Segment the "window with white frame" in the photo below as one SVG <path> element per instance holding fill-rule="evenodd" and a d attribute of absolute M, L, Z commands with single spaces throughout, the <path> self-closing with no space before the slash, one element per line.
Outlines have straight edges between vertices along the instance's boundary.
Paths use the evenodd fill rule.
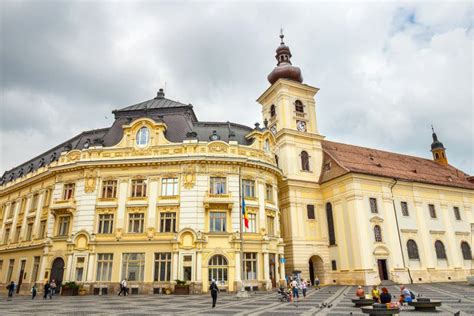
<path fill-rule="evenodd" d="M 226 194 L 226 178 L 224 177 L 211 177 L 210 180 L 210 194 Z"/>
<path fill-rule="evenodd" d="M 111 253 L 99 253 L 97 256 L 97 266 L 96 281 L 111 281 L 112 268 L 113 264 L 113 254 Z"/>
<path fill-rule="evenodd" d="M 243 256 L 243 262 L 244 268 L 243 279 L 246 280 L 256 280 L 257 278 L 257 253 L 244 253 Z"/>
<path fill-rule="evenodd" d="M 38 276 L 40 260 L 40 256 L 35 256 L 34 259 L 32 273 L 32 278 L 31 280 L 33 283 L 37 281 L 38 280 Z M 1 272 L 0 274 L 1 276 Z"/>
<path fill-rule="evenodd" d="M 246 228 L 244 225 L 246 233 L 247 232 L 254 233 L 258 232 L 257 231 L 257 214 L 255 213 L 248 213 L 248 226 L 250 227 Z"/>
<path fill-rule="evenodd" d="M 209 281 L 214 280 L 215 280 L 217 285 L 223 285 L 227 284 L 228 278 L 228 264 L 227 260 L 224 256 L 220 255 L 214 255 L 209 261 Z"/>
<path fill-rule="evenodd" d="M 435 208 L 434 204 L 430 204 L 428 205 L 430 217 L 433 219 L 436 219 L 437 217 Z"/>
<path fill-rule="evenodd" d="M 160 213 L 160 232 L 163 233 L 176 232 L 176 212 L 164 212 Z"/>
<path fill-rule="evenodd" d="M 13 218 L 16 206 L 16 202 L 14 200 L 10 205 L 8 214 L 7 219 L 9 219 Z"/>
<path fill-rule="evenodd" d="M 255 181 L 253 180 L 243 179 L 242 182 L 242 192 L 244 197 L 247 198 L 254 198 L 255 196 Z"/>
<path fill-rule="evenodd" d="M 47 237 L 46 236 L 46 231 L 47 233 L 46 226 L 47 222 L 46 220 L 42 220 L 40 223 L 39 235 L 38 236 L 39 239 Z"/>
<path fill-rule="evenodd" d="M 98 234 L 112 234 L 113 230 L 114 214 L 99 214 L 98 217 Z"/>
<path fill-rule="evenodd" d="M 163 178 L 162 180 L 161 193 L 162 196 L 174 196 L 178 195 L 178 178 Z"/>
<path fill-rule="evenodd" d="M 146 181 L 143 179 L 135 179 L 131 181 L 131 197 L 135 198 L 139 198 L 146 197 L 146 193 L 147 189 Z"/>
<path fill-rule="evenodd" d="M 169 282 L 171 279 L 171 253 L 155 253 L 154 275 L 154 281 L 157 282 Z"/>
<path fill-rule="evenodd" d="M 84 273 L 84 269 L 85 257 L 77 257 L 76 260 L 75 277 L 75 281 L 80 282 L 84 281 L 83 280 Z"/>
<path fill-rule="evenodd" d="M 26 237 L 25 240 L 27 241 L 31 241 L 32 239 L 33 224 L 34 224 L 33 222 L 29 222 L 27 225 Z"/>
<path fill-rule="evenodd" d="M 63 194 L 63 200 L 68 200 L 73 198 L 74 197 L 75 185 L 74 183 L 66 183 L 65 185 L 64 183 Z"/>
<path fill-rule="evenodd" d="M 39 197 L 39 193 L 38 195 L 37 193 L 33 195 L 32 200 L 30 207 L 29 213 L 30 212 L 35 212 L 38 206 Z"/>
<path fill-rule="evenodd" d="M 8 225 L 5 229 L 4 237 L 3 242 L 5 244 L 7 244 L 10 237 L 11 227 L 9 226 Z"/>
<path fill-rule="evenodd" d="M 402 215 L 405 216 L 409 216 L 409 213 L 408 206 L 407 202 L 402 201 L 401 204 Z"/>
<path fill-rule="evenodd" d="M 136 143 L 138 147 L 144 147 L 148 145 L 150 133 L 148 128 L 147 127 L 143 127 L 141 128 L 140 128 L 136 135 Z"/>
<path fill-rule="evenodd" d="M 20 238 L 21 230 L 21 226 L 17 226 L 15 231 L 15 235 L 14 242 L 19 242 Z"/>
<path fill-rule="evenodd" d="M 267 225 L 267 233 L 269 237 L 273 237 L 275 235 L 274 228 L 274 224 L 275 218 L 272 216 L 268 216 L 266 217 Z"/>
<path fill-rule="evenodd" d="M 117 196 L 117 180 L 104 180 L 102 183 L 102 198 L 116 198 Z"/>
<path fill-rule="evenodd" d="M 208 229 L 212 232 L 225 232 L 226 230 L 226 223 L 227 213 L 225 212 L 210 212 L 210 229 Z"/>
<path fill-rule="evenodd" d="M 69 232 L 70 216 L 61 216 L 59 217 L 58 232 L 57 236 L 67 236 Z"/>
<path fill-rule="evenodd" d="M 129 213 L 128 232 L 129 233 L 143 233 L 144 229 L 144 213 Z"/>
<path fill-rule="evenodd" d="M 124 253 L 123 256 L 122 275 L 122 279 L 126 279 L 129 281 L 143 281 L 144 277 L 145 255 L 144 253 Z"/>
<path fill-rule="evenodd" d="M 266 184 L 266 194 L 265 199 L 269 202 L 273 202 L 273 186 L 270 184 Z"/>
<path fill-rule="evenodd" d="M 455 206 L 454 208 L 453 206 L 453 210 L 455 218 L 455 219 L 460 221 L 461 220 L 461 216 L 460 212 L 459 207 Z"/>

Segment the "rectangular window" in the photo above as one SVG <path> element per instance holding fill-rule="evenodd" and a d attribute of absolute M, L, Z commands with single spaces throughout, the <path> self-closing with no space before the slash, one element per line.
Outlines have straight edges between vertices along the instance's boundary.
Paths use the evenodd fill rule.
<path fill-rule="evenodd" d="M 12 277 L 14 266 L 15 259 L 10 259 L 9 262 L 9 266 L 7 274 L 6 282 L 9 283 L 12 281 Z"/>
<path fill-rule="evenodd" d="M 43 204 L 45 205 L 43 206 L 49 206 L 51 197 L 51 189 L 50 191 L 49 189 L 45 191 L 45 195 Z"/>
<path fill-rule="evenodd" d="M 123 253 L 122 279 L 127 279 L 127 281 L 143 281 L 144 277 L 145 255 L 144 253 Z"/>
<path fill-rule="evenodd" d="M 369 198 L 371 212 L 374 213 L 378 213 L 377 201 L 376 198 Z"/>
<path fill-rule="evenodd" d="M 75 281 L 81 282 L 83 280 L 84 268 L 85 258 L 83 257 L 77 257 L 76 260 L 75 277 Z"/>
<path fill-rule="evenodd" d="M 256 233 L 257 231 L 257 214 L 253 213 L 248 213 L 248 226 L 250 227 L 246 228 L 244 224 L 245 230 L 247 232 Z"/>
<path fill-rule="evenodd" d="M 226 212 L 210 212 L 210 231 L 213 232 L 225 232 L 226 230 Z"/>
<path fill-rule="evenodd" d="M 430 215 L 430 217 L 434 219 L 437 218 L 436 213 L 435 206 L 433 204 L 429 204 L 428 206 Z"/>
<path fill-rule="evenodd" d="M 63 216 L 59 217 L 58 236 L 66 236 L 69 234 L 69 230 L 70 218 L 69 216 Z"/>
<path fill-rule="evenodd" d="M 27 199 L 25 198 L 24 197 L 21 201 L 20 208 L 20 212 L 18 213 L 22 214 L 24 213 L 26 209 L 26 205 Z"/>
<path fill-rule="evenodd" d="M 405 216 L 409 216 L 409 214 L 407 202 L 403 202 L 402 200 L 401 205 L 402 215 Z"/>
<path fill-rule="evenodd" d="M 7 228 L 5 228 L 4 238 L 3 242 L 4 240 L 4 244 L 7 244 L 10 237 L 11 228 L 9 227 Z"/>
<path fill-rule="evenodd" d="M 143 233 L 144 229 L 144 213 L 129 213 L 129 218 L 128 233 Z"/>
<path fill-rule="evenodd" d="M 455 217 L 456 220 L 461 220 L 461 217 L 459 207 L 455 207 L 457 206 L 453 207 L 453 210 Z"/>
<path fill-rule="evenodd" d="M 211 177 L 210 180 L 210 194 L 226 194 L 226 178 L 224 177 Z"/>
<path fill-rule="evenodd" d="M 3 260 L 0 260 L 0 281 L 2 279 L 1 276 L 2 276 L 3 268 Z"/>
<path fill-rule="evenodd" d="M 135 179 L 137 180 L 132 180 L 131 185 L 132 183 L 132 188 L 131 197 L 137 198 L 146 197 L 146 193 L 147 187 L 146 183 L 144 179 Z"/>
<path fill-rule="evenodd" d="M 162 196 L 174 196 L 178 195 L 178 178 L 163 178 L 162 180 L 161 193 Z"/>
<path fill-rule="evenodd" d="M 254 198 L 255 196 L 255 181 L 251 180 L 242 180 L 242 192 L 244 197 L 247 198 Z"/>
<path fill-rule="evenodd" d="M 332 260 L 331 263 L 332 270 L 335 271 L 337 270 L 337 265 L 336 260 Z"/>
<path fill-rule="evenodd" d="M 117 180 L 107 180 L 102 182 L 102 198 L 116 198 L 117 194 Z"/>
<path fill-rule="evenodd" d="M 162 212 L 164 213 L 160 213 L 160 231 L 161 233 L 172 232 L 176 232 L 176 213 L 174 212 Z"/>
<path fill-rule="evenodd" d="M 154 279 L 155 282 L 167 282 L 171 280 L 171 253 L 155 253 Z"/>
<path fill-rule="evenodd" d="M 114 214 L 99 214 L 98 217 L 98 234 L 112 234 L 113 230 Z"/>
<path fill-rule="evenodd" d="M 41 239 L 46 237 L 46 225 L 47 221 L 46 220 L 42 220 L 40 223 L 40 226 L 38 238 Z"/>
<path fill-rule="evenodd" d="M 257 253 L 244 253 L 243 261 L 244 269 L 244 274 L 243 276 L 244 280 L 256 280 L 257 278 Z"/>
<path fill-rule="evenodd" d="M 27 226 L 26 239 L 24 240 L 29 241 L 33 240 L 32 239 L 33 224 L 34 224 L 33 222 L 29 222 Z"/>
<path fill-rule="evenodd" d="M 17 226 L 15 232 L 15 237 L 14 242 L 19 242 L 20 238 L 21 230 L 21 226 Z"/>
<path fill-rule="evenodd" d="M 269 237 L 273 237 L 275 235 L 274 230 L 274 217 L 272 216 L 268 216 L 266 217 L 267 225 L 267 233 Z"/>
<path fill-rule="evenodd" d="M 113 254 L 109 253 L 99 253 L 97 259 L 97 270 L 96 281 L 111 281 L 111 277 L 113 261 Z"/>
<path fill-rule="evenodd" d="M 307 215 L 308 219 L 315 219 L 315 212 L 314 205 L 312 205 L 308 204 L 307 207 Z"/>
<path fill-rule="evenodd" d="M 32 200 L 29 212 L 35 212 L 38 206 L 39 196 L 39 194 L 34 194 L 32 198 Z"/>
<path fill-rule="evenodd" d="M 34 259 L 32 274 L 32 281 L 33 283 L 37 281 L 38 279 L 39 266 L 40 262 L 40 258 L 39 256 L 35 256 Z"/>
<path fill-rule="evenodd" d="M 8 214 L 7 219 L 9 219 L 13 218 L 16 206 L 16 202 L 15 201 L 10 204 L 10 205 Z"/>
<path fill-rule="evenodd" d="M 74 197 L 75 185 L 74 183 L 68 183 L 64 185 L 63 194 L 63 200 L 68 200 L 73 198 Z"/>
<path fill-rule="evenodd" d="M 272 202 L 273 202 L 273 186 L 269 184 L 266 184 L 266 197 L 265 197 L 267 201 Z"/>

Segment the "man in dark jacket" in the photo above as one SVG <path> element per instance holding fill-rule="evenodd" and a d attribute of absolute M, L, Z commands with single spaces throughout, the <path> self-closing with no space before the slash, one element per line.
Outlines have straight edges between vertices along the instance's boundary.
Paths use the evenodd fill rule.
<path fill-rule="evenodd" d="M 215 308 L 216 303 L 217 299 L 217 293 L 219 292 L 219 288 L 218 288 L 214 279 L 213 279 L 211 284 L 210 287 L 211 294 L 212 300 L 212 308 Z"/>
<path fill-rule="evenodd" d="M 12 282 L 7 286 L 8 292 L 8 299 L 10 300 L 12 298 L 15 288 L 15 286 L 14 281 L 10 281 Z"/>
<path fill-rule="evenodd" d="M 47 299 L 47 297 L 50 291 L 50 285 L 48 281 L 46 279 L 44 286 L 44 288 L 43 299 Z"/>

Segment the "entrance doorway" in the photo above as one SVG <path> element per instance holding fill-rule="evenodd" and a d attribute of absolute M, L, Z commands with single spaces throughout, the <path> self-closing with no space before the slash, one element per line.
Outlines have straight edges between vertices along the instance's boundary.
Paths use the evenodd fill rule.
<path fill-rule="evenodd" d="M 63 278 L 64 270 L 64 265 L 65 267 L 64 260 L 61 258 L 56 258 L 53 262 L 51 270 L 50 281 L 54 279 L 57 286 L 56 289 L 56 293 L 59 293 L 61 286 Z"/>
<path fill-rule="evenodd" d="M 386 280 L 388 280 L 388 272 L 386 263 L 386 259 L 379 259 L 378 261 L 377 259 L 378 265 L 379 276 L 381 281 Z"/>
<path fill-rule="evenodd" d="M 17 284 L 17 288 L 16 293 L 18 294 L 20 291 L 21 285 L 24 277 L 24 273 L 26 262 L 26 260 L 21 260 L 20 267 L 20 271 L 19 278 Z"/>
<path fill-rule="evenodd" d="M 319 279 L 320 283 L 323 283 L 325 278 L 324 267 L 323 261 L 320 256 L 315 255 L 310 258 L 308 263 L 309 273 L 309 278 L 312 285 L 314 285 L 316 278 Z"/>
<path fill-rule="evenodd" d="M 276 287 L 276 265 L 275 258 L 276 258 L 275 254 L 271 254 L 270 252 L 269 257 L 269 273 L 273 289 L 274 288 Z"/>

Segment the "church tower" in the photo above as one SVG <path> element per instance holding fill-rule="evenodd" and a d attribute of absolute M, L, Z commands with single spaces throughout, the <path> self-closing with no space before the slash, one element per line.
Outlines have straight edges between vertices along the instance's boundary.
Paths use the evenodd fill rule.
<path fill-rule="evenodd" d="M 448 165 L 448 162 L 447 157 L 445 151 L 446 150 L 443 145 L 438 139 L 437 135 L 435 132 L 433 126 L 432 128 L 432 134 L 433 142 L 431 145 L 431 153 L 432 151 L 434 161 L 441 165 Z"/>
<path fill-rule="evenodd" d="M 303 79 L 300 68 L 293 66 L 291 60 L 292 55 L 290 49 L 284 42 L 284 35 L 280 34 L 281 43 L 276 50 L 277 65 L 268 76 L 268 80 L 271 85 L 257 100 L 262 106 L 262 115 L 265 123 L 275 136 L 276 140 L 276 151 L 277 163 L 283 173 L 283 177 L 279 193 L 282 224 L 282 235 L 285 244 L 286 274 L 291 274 L 295 271 L 301 271 L 306 279 L 316 271 L 311 272 L 312 267 L 316 270 L 321 280 L 324 268 L 321 262 L 328 262 L 326 233 L 321 232 L 326 230 L 321 199 L 318 181 L 321 173 L 323 156 L 321 141 L 325 138 L 318 131 L 315 96 L 319 89 L 303 83 Z M 311 266 L 311 257 L 318 261 L 319 266 Z M 317 216 L 320 211 L 322 216 Z"/>

